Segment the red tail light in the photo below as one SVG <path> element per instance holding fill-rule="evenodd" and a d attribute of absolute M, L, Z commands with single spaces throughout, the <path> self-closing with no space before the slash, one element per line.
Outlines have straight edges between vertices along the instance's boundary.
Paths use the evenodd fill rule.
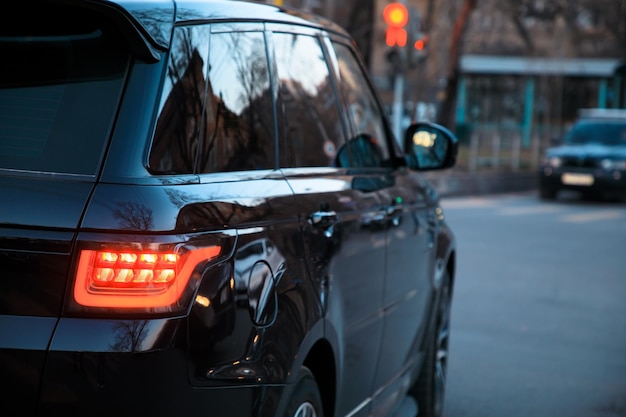
<path fill-rule="evenodd" d="M 154 309 L 165 308 L 176 304 L 188 285 L 197 266 L 206 261 L 216 258 L 220 252 L 219 245 L 182 252 L 174 251 L 169 252 L 122 250 L 81 250 L 74 289 L 74 299 L 79 305 L 87 307 Z"/>

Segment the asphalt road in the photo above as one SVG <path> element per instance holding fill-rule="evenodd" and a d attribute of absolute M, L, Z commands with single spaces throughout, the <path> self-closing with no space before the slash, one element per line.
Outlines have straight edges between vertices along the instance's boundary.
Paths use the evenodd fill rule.
<path fill-rule="evenodd" d="M 572 196 L 550 203 L 540 201 L 534 193 L 470 198 L 444 198 L 442 203 L 446 217 L 458 239 L 458 268 L 452 313 L 452 328 L 446 399 L 443 417 L 626 417 L 626 203 L 584 203 Z"/>

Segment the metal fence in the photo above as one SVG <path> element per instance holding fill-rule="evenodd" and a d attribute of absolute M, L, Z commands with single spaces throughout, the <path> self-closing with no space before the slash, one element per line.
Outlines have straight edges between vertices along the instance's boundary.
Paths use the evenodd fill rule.
<path fill-rule="evenodd" d="M 554 139 L 559 137 L 561 133 L 560 128 L 546 127 L 536 127 L 528 138 L 524 141 L 524 133 L 521 127 L 511 126 L 498 126 L 486 125 L 476 125 L 459 135 L 460 143 L 459 153 L 457 161 L 457 167 L 472 172 L 490 170 L 518 172 L 535 171 L 539 166 L 543 151 L 554 143 Z"/>

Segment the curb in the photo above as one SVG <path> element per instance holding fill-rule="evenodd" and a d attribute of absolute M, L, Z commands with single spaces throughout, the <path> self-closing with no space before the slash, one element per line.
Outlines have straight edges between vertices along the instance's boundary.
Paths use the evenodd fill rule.
<path fill-rule="evenodd" d="M 471 172 L 439 171 L 434 171 L 426 174 L 425 178 L 431 182 L 441 197 L 481 195 L 528 191 L 536 190 L 538 181 L 536 173 L 496 172 L 477 173 Z"/>

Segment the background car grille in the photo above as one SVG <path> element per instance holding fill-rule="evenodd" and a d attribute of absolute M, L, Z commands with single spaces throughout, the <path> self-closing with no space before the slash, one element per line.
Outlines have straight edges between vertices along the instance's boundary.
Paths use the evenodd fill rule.
<path fill-rule="evenodd" d="M 562 164 L 563 167 L 574 168 L 595 168 L 599 167 L 600 161 L 596 159 L 587 157 L 570 157 L 568 158 L 564 158 Z"/>

